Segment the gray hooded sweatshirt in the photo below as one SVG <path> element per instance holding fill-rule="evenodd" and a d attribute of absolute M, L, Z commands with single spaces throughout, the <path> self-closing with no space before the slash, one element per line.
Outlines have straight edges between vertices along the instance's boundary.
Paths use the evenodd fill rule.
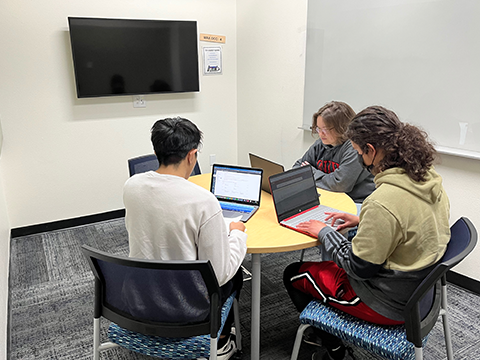
<path fill-rule="evenodd" d="M 302 162 L 307 161 L 312 167 L 317 187 L 330 191 L 347 193 L 356 203 L 360 203 L 375 190 L 375 185 L 373 181 L 373 175 L 366 170 L 362 168 L 358 158 L 358 153 L 352 146 L 350 140 L 336 146 L 324 145 L 319 138 L 307 151 L 302 158 L 296 161 L 293 168 L 301 166 Z"/>

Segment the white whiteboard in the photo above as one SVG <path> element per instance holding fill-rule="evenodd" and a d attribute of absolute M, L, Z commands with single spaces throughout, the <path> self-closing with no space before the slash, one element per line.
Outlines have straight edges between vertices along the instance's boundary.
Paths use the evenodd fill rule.
<path fill-rule="evenodd" d="M 303 124 L 310 126 L 312 114 L 328 101 L 335 100 L 346 101 L 357 112 L 370 105 L 382 105 L 396 112 L 401 120 L 423 127 L 438 147 L 452 150 L 459 155 L 472 153 L 480 158 L 480 0 L 309 0 L 307 34 L 304 115 Z"/>

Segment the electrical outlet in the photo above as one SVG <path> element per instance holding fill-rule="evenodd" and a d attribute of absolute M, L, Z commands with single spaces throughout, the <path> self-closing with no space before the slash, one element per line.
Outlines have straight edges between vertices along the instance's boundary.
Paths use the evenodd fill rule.
<path fill-rule="evenodd" d="M 211 165 L 215 164 L 216 159 L 216 155 L 214 154 L 210 154 L 210 165 L 213 166 Z"/>
<path fill-rule="evenodd" d="M 146 99 L 145 101 L 144 96 L 134 96 L 133 99 L 133 107 L 136 108 L 145 108 L 146 106 Z"/>

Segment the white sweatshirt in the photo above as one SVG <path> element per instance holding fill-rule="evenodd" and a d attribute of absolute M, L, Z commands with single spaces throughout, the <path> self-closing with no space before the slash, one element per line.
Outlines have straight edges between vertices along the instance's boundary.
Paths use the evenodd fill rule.
<path fill-rule="evenodd" d="M 159 174 L 153 171 L 144 173 L 137 174 L 128 179 L 124 187 L 124 203 L 126 210 L 126 227 L 129 235 L 130 257 L 138 258 L 168 260 L 210 260 L 216 274 L 218 282 L 222 286 L 235 275 L 245 256 L 247 234 L 239 230 L 233 230 L 229 235 L 226 227 L 219 203 L 213 194 L 201 187 L 179 176 Z"/>

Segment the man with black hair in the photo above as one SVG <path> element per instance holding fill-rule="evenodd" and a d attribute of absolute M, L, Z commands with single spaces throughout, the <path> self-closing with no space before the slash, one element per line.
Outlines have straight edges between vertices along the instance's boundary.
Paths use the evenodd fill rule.
<path fill-rule="evenodd" d="M 212 193 L 188 180 L 196 163 L 198 150 L 201 145 L 202 133 L 191 121 L 178 117 L 159 120 L 151 128 L 151 140 L 160 165 L 157 170 L 134 175 L 125 182 L 123 199 L 126 210 L 125 222 L 129 237 L 130 257 L 149 259 L 174 260 L 210 260 L 221 288 L 223 301 L 236 291 L 238 295 L 243 282 L 240 266 L 246 254 L 246 240 L 245 225 L 240 222 L 232 222 L 227 230 L 219 203 Z M 230 329 L 233 317 L 229 318 L 219 341 L 218 359 L 227 360 L 235 352 L 236 346 L 230 335 Z"/>

